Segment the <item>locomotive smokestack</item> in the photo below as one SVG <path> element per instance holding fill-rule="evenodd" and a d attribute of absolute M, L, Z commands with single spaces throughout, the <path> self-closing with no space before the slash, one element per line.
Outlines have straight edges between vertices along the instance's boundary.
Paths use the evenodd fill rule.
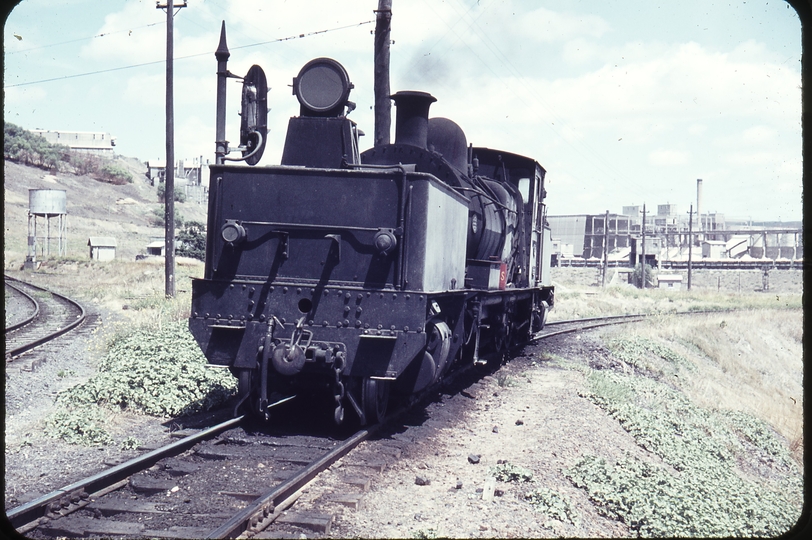
<path fill-rule="evenodd" d="M 428 113 L 430 105 L 437 100 L 430 93 L 417 91 L 401 91 L 391 96 L 396 106 L 396 132 L 395 143 L 412 145 L 421 148 L 427 148 L 428 126 Z"/>

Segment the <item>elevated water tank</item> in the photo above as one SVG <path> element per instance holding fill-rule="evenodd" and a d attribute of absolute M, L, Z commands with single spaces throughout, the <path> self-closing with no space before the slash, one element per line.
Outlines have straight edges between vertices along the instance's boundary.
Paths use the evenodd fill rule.
<path fill-rule="evenodd" d="M 62 215 L 67 213 L 66 190 L 42 189 L 29 189 L 29 213 L 36 215 L 47 216 Z"/>

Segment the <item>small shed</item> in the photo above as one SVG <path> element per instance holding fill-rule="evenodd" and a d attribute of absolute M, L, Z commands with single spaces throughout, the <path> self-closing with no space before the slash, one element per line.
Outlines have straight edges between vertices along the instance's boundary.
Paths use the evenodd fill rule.
<path fill-rule="evenodd" d="M 115 260 L 116 251 L 116 239 L 112 237 L 89 237 L 87 245 L 90 247 L 89 254 L 90 258 L 94 260 L 105 261 Z"/>
<path fill-rule="evenodd" d="M 163 256 L 165 249 L 165 240 L 152 240 L 146 247 L 148 255 L 159 256 Z"/>
<path fill-rule="evenodd" d="M 660 274 L 658 277 L 658 287 L 661 289 L 668 289 L 681 290 L 682 276 L 677 274 Z"/>
<path fill-rule="evenodd" d="M 702 258 L 719 259 L 727 257 L 726 246 L 726 242 L 709 240 L 709 241 L 702 241 Z"/>

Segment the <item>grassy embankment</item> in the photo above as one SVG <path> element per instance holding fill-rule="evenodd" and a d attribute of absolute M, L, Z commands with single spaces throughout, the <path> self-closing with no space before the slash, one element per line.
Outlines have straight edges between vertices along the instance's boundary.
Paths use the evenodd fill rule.
<path fill-rule="evenodd" d="M 560 319 L 618 313 L 654 312 L 662 315 L 640 323 L 605 332 L 603 340 L 609 364 L 589 368 L 588 361 L 565 360 L 551 350 L 545 356 L 548 361 L 583 373 L 586 386 L 581 392 L 629 432 L 643 451 L 660 459 L 659 465 L 632 455 L 618 462 L 599 455 L 587 455 L 564 473 L 574 486 L 584 489 L 601 514 L 623 521 L 640 536 L 775 536 L 788 530 L 800 516 L 803 474 L 802 357 L 803 318 L 800 295 L 693 293 L 619 288 L 596 292 L 585 288 L 558 294 L 556 311 Z M 720 313 L 683 316 L 668 313 L 711 309 Z"/>

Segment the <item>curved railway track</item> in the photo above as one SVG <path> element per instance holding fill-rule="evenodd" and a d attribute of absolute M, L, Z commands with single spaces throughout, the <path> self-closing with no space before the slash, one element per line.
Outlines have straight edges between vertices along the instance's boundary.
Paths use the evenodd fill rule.
<path fill-rule="evenodd" d="M 261 433 L 251 431 L 242 416 L 189 435 L 178 441 L 61 488 L 7 512 L 8 519 L 17 531 L 24 534 L 36 529 L 36 537 L 93 536 L 121 535 L 129 537 L 174 538 L 224 538 L 251 537 L 276 522 L 329 532 L 332 516 L 282 516 L 316 477 L 382 428 L 376 425 L 339 440 L 323 435 L 303 435 L 301 429 L 293 433 Z M 638 321 L 646 315 L 627 315 L 551 322 L 531 341 L 536 341 L 557 335 L 603 326 Z M 455 373 L 452 381 L 446 380 L 442 385 L 465 385 L 480 378 L 483 372 L 473 366 Z M 380 448 L 376 455 L 348 457 L 364 466 L 382 469 Z M 410 409 L 406 407 L 392 413 L 386 423 L 389 431 L 399 429 L 394 427 Z M 347 478 L 348 484 L 363 485 L 363 477 Z M 390 448 L 390 454 L 399 457 L 400 449 Z M 349 495 L 342 504 L 352 504 L 354 499 Z"/>
<path fill-rule="evenodd" d="M 4 276 L 4 284 L 32 304 L 32 315 L 5 328 L 5 354 L 7 363 L 26 352 L 44 344 L 76 328 L 84 322 L 86 318 L 85 309 L 77 302 L 63 295 L 52 292 L 40 287 L 17 280 L 9 276 Z"/>

